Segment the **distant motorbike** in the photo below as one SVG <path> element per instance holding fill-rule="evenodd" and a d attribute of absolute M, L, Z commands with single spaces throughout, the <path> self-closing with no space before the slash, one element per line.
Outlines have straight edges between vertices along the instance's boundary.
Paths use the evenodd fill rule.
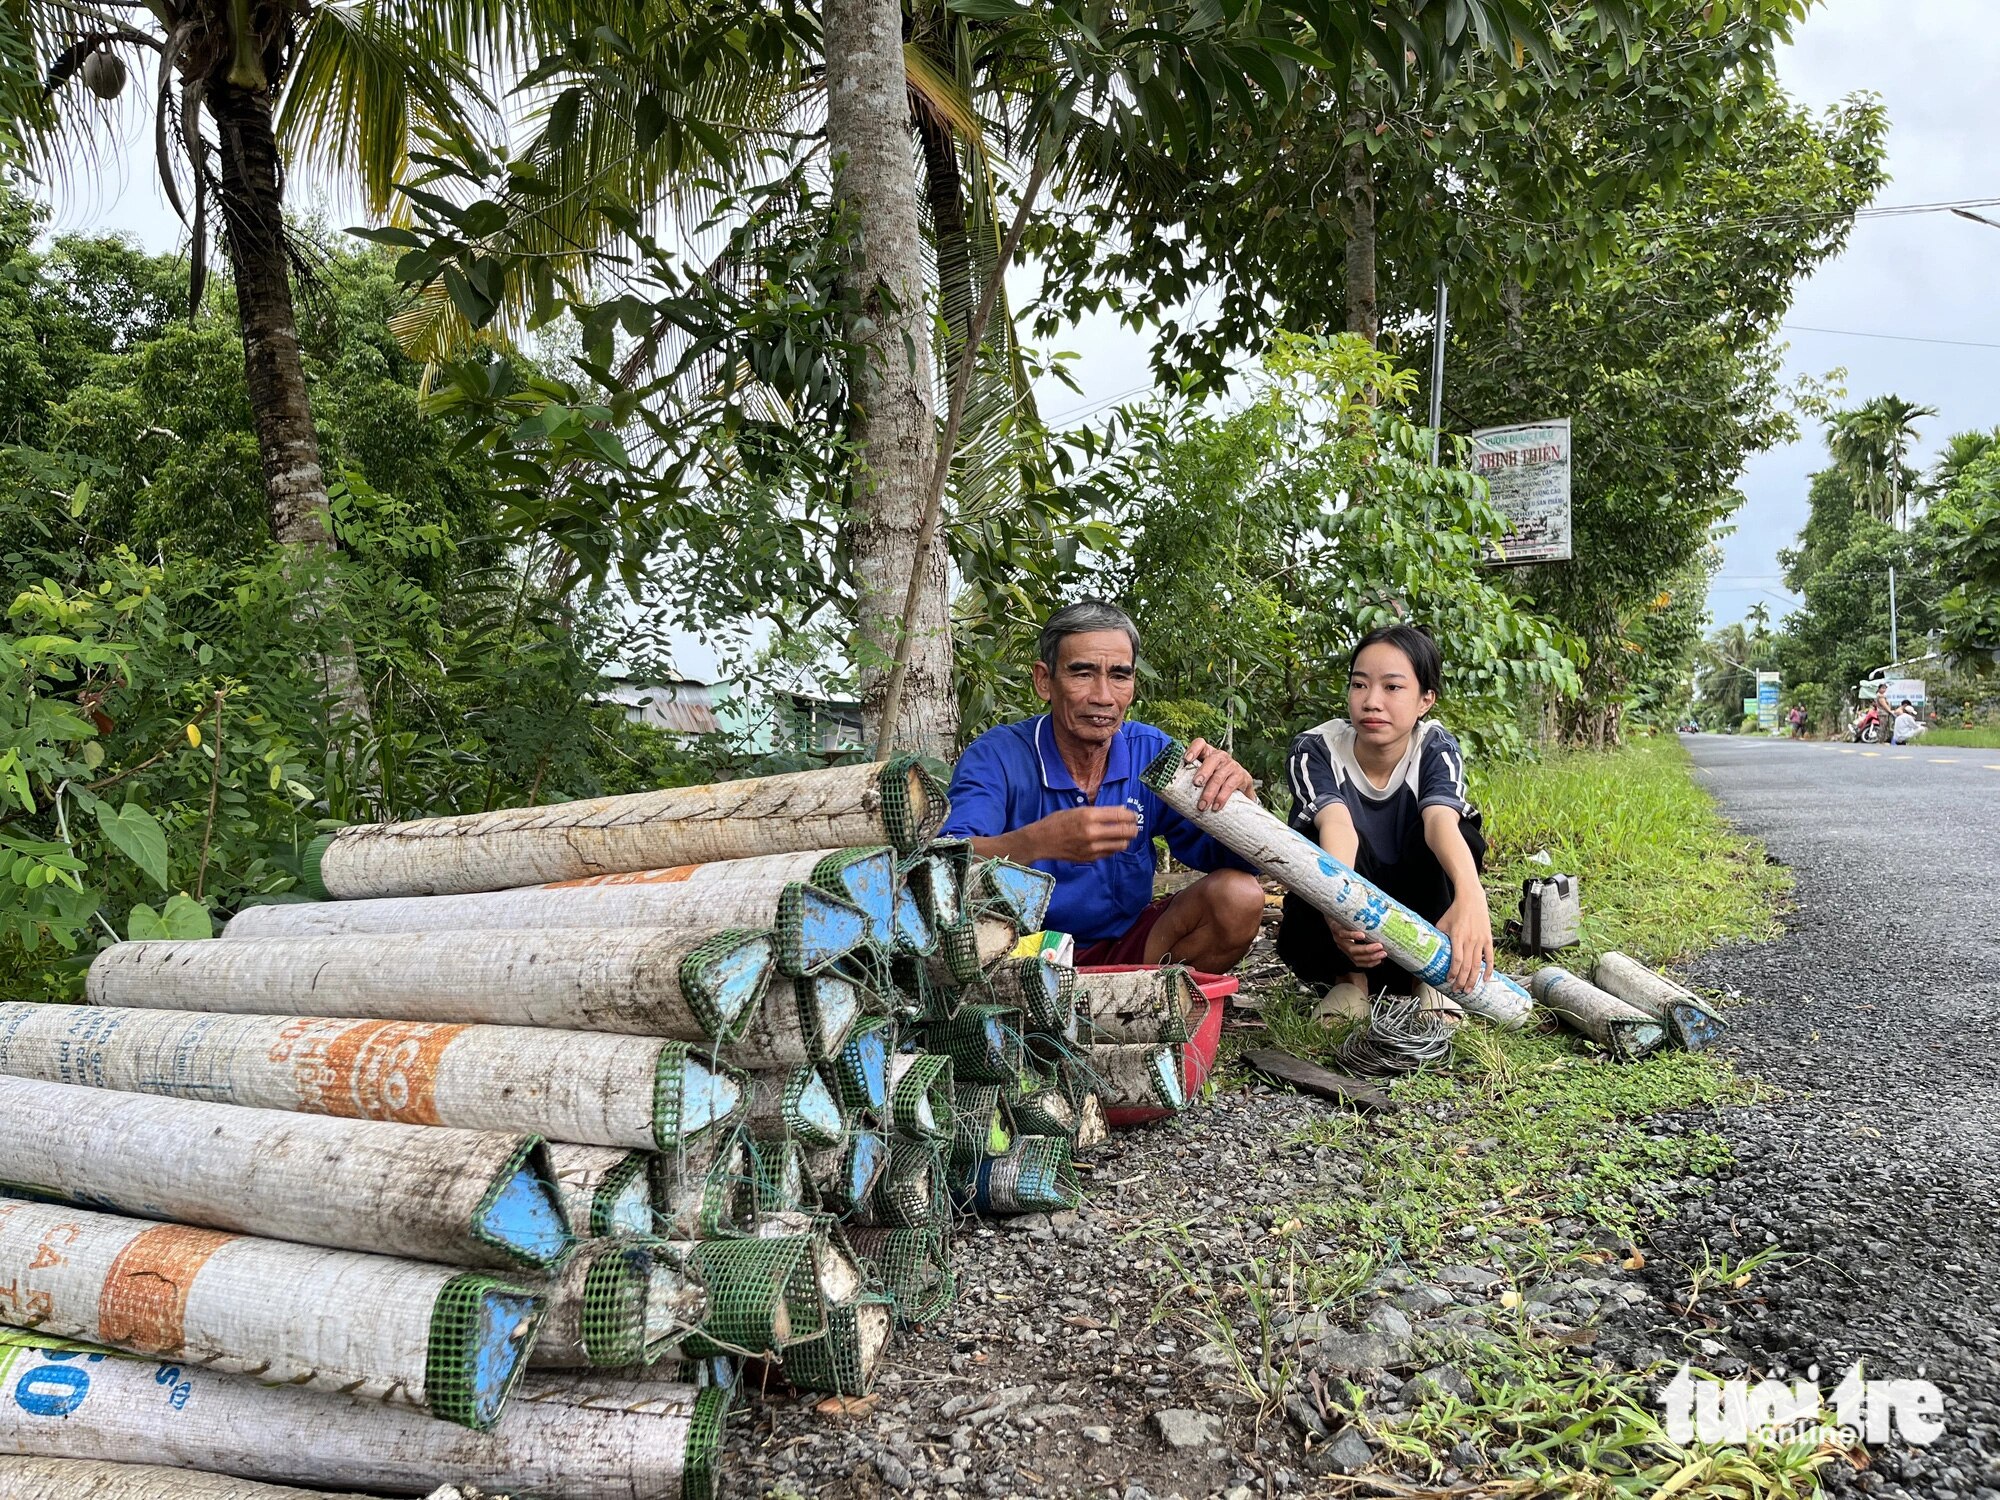
<path fill-rule="evenodd" d="M 1851 737 L 1857 743 L 1876 744 L 1889 737 L 1891 727 L 1882 714 L 1873 704 L 1863 711 L 1853 726 Z"/>

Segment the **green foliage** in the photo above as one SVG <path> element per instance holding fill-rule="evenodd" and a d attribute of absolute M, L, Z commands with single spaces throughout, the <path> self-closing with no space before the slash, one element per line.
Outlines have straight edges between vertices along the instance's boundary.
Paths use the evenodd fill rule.
<path fill-rule="evenodd" d="M 549 551 L 512 550 L 495 538 L 493 475 L 456 426 L 420 412 L 417 367 L 402 355 L 385 322 L 400 293 L 381 256 L 332 247 L 301 328 L 320 399 L 321 444 L 334 467 L 333 514 L 344 552 L 315 562 L 281 556 L 271 543 L 227 292 L 191 324 L 171 317 L 174 264 L 113 240 L 66 239 L 37 251 L 18 199 L 0 200 L 0 342 L 0 367 L 16 371 L 0 467 L 0 991 L 38 996 L 71 994 L 92 946 L 115 935 L 207 935 L 214 916 L 292 889 L 299 850 L 324 822 L 516 804 L 699 778 L 697 762 L 595 699 L 612 652 L 643 665 L 648 628 L 549 592 Z M 374 712 L 374 734 L 356 747 L 331 739 L 322 663 L 339 640 L 356 642 Z"/>
<path fill-rule="evenodd" d="M 1564 638 L 1518 606 L 1480 559 L 1498 528 L 1480 482 L 1468 470 L 1429 463 L 1429 435 L 1402 415 L 1411 382 L 1361 339 L 1280 339 L 1243 407 L 1223 416 L 1159 406 L 1133 412 L 1089 479 L 1112 503 L 1120 545 L 1104 562 L 1104 589 L 1124 601 L 1142 630 L 1146 671 L 1138 712 L 1194 701 L 1213 705 L 1239 757 L 1268 780 L 1279 776 L 1290 737 L 1310 724 L 1345 713 L 1344 669 L 1355 639 L 1376 626 L 1407 617 L 1430 628 L 1446 660 L 1446 687 L 1438 711 L 1477 756 L 1510 756 L 1524 749 L 1518 706 L 1535 692 L 1573 689 L 1576 672 Z"/>
<path fill-rule="evenodd" d="M 1964 468 L 1929 518 L 1935 535 L 1940 583 L 1947 589 L 1937 606 L 1946 649 L 1969 654 L 2000 652 L 2000 456 L 1989 451 Z"/>

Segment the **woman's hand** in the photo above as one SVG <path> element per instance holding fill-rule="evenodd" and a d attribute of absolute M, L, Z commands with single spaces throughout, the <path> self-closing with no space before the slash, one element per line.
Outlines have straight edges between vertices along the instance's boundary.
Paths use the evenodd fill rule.
<path fill-rule="evenodd" d="M 1342 925 L 1330 917 L 1326 919 L 1338 949 L 1357 970 L 1371 969 L 1387 959 L 1386 949 L 1368 933 Z"/>
<path fill-rule="evenodd" d="M 1451 943 L 1451 962 L 1447 985 L 1454 993 L 1463 994 L 1476 990 L 1493 972 L 1494 938 L 1490 911 L 1483 890 L 1475 885 L 1468 897 L 1455 900 L 1438 924 Z"/>

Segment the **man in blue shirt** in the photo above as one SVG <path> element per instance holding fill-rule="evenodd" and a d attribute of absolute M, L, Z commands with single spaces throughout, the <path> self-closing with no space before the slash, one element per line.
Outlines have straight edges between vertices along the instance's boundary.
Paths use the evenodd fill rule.
<path fill-rule="evenodd" d="M 1124 720 L 1135 693 L 1138 634 L 1129 617 L 1108 603 L 1091 599 L 1059 610 L 1044 626 L 1033 671 L 1035 692 L 1049 707 L 1047 714 L 990 730 L 972 743 L 958 761 L 950 788 L 951 812 L 944 835 L 969 838 L 976 853 L 1007 858 L 1050 872 L 1057 880 L 1046 926 L 1075 936 L 1079 965 L 1176 962 L 1211 972 L 1226 972 L 1240 962 L 1257 935 L 1264 908 L 1263 891 L 1246 864 L 1165 804 L 1139 778 L 1172 738 L 1153 726 Z M 1253 786 L 1248 772 L 1224 751 L 1196 739 L 1187 749 L 1206 810 Z M 1153 899 L 1156 835 L 1184 863 L 1208 874 L 1169 898 Z"/>

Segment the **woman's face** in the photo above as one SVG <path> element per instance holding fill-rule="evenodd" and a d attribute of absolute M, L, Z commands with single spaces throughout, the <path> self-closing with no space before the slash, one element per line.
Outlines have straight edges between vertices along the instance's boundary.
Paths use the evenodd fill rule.
<path fill-rule="evenodd" d="M 1435 701 L 1435 694 L 1421 690 L 1411 661 L 1401 650 L 1384 642 L 1366 647 L 1354 660 L 1349 683 L 1349 718 L 1360 742 L 1385 748 L 1402 742 Z"/>

